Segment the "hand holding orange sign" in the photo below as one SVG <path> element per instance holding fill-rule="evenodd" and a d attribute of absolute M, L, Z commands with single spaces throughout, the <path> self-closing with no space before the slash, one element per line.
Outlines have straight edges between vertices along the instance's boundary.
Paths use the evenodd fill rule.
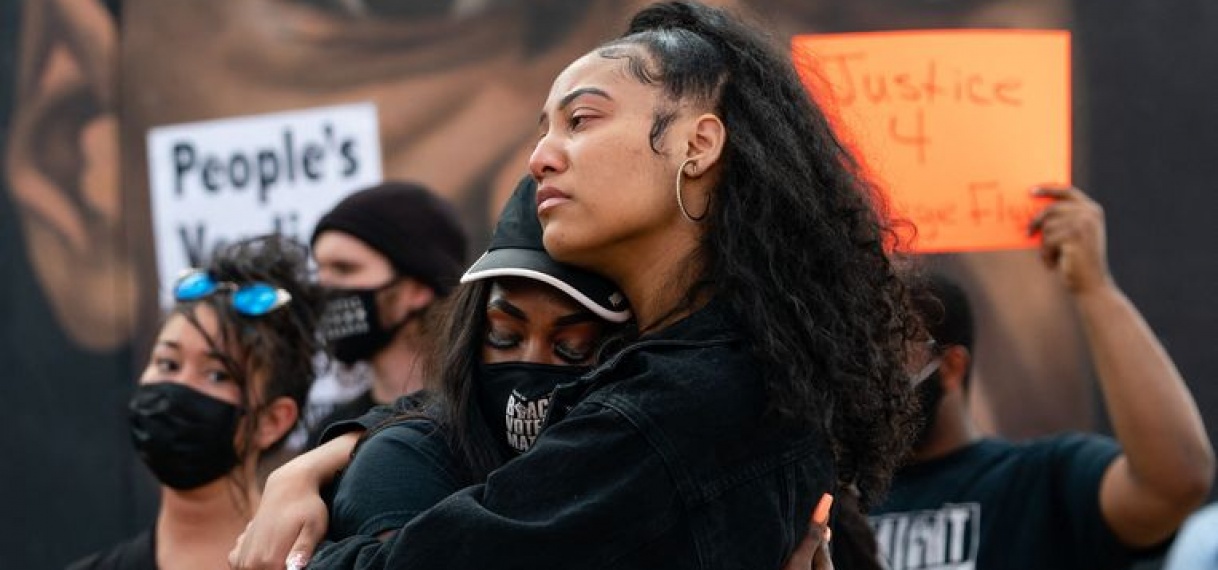
<path fill-rule="evenodd" d="M 1070 49 L 1067 31 L 949 30 L 797 36 L 793 41 L 793 57 L 808 87 L 828 109 L 840 135 L 854 150 L 872 178 L 885 190 L 898 214 L 911 220 L 919 229 L 915 249 L 922 252 L 964 251 L 1037 247 L 1026 231 L 1027 224 L 1043 205 L 1026 189 L 1045 180 L 1070 180 Z"/>

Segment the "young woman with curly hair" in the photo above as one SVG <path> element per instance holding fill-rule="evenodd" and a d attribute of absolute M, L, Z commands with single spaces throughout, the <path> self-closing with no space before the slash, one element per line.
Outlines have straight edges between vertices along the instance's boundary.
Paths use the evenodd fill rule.
<path fill-rule="evenodd" d="M 655 4 L 636 15 L 625 35 L 576 60 L 558 76 L 541 111 L 538 144 L 530 160 L 546 250 L 556 259 L 608 277 L 623 290 L 636 316 L 638 336 L 577 382 L 559 387 L 551 397 L 547 424 L 531 450 L 494 471 L 484 484 L 463 489 L 414 519 L 384 545 L 372 538 L 360 552 L 313 562 L 309 568 L 521 567 L 779 568 L 804 536 L 815 501 L 844 481 L 857 488 L 865 505 L 880 494 L 908 445 L 911 405 L 904 357 L 919 328 L 906 311 L 905 287 L 887 252 L 895 237 L 876 196 L 798 78 L 788 57 L 748 26 L 722 11 L 691 2 Z"/>

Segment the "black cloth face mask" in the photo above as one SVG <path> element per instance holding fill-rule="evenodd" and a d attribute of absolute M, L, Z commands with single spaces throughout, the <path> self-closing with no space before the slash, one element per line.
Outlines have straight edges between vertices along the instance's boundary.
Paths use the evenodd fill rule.
<path fill-rule="evenodd" d="M 140 385 L 129 403 L 129 421 L 133 443 L 140 457 L 161 483 L 178 490 L 190 490 L 214 481 L 229 473 L 239 460 L 234 444 L 238 422 L 243 412 L 238 406 L 214 398 L 176 382 L 162 381 Z"/>
<path fill-rule="evenodd" d="M 556 386 L 575 381 L 591 369 L 587 366 L 553 365 L 519 362 L 479 364 L 476 388 L 479 406 L 490 430 L 497 441 L 515 454 L 523 453 L 532 446 L 545 419 L 552 392 Z"/>
<path fill-rule="evenodd" d="M 377 301 L 378 294 L 399 282 L 395 280 L 381 287 L 366 289 L 333 289 L 319 323 L 319 328 L 333 356 L 342 363 L 349 365 L 368 360 L 386 346 L 396 334 L 417 312 L 413 311 L 396 324 L 384 326 L 380 319 Z"/>

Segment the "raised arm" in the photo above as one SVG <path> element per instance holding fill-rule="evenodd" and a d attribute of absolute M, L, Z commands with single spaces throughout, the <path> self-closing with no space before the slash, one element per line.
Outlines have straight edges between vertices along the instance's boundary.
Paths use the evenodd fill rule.
<path fill-rule="evenodd" d="M 1101 483 L 1099 500 L 1102 514 L 1119 539 L 1130 547 L 1147 547 L 1161 542 L 1173 533 L 1185 518 L 1207 498 L 1214 472 L 1214 454 L 1196 405 L 1175 365 L 1141 315 L 1111 277 L 1107 262 L 1103 208 L 1076 188 L 1045 187 L 1035 193 L 1055 200 L 1032 222 L 1031 230 L 1042 232 L 1041 258 L 1058 274 L 1077 308 L 1111 422 L 1124 453 L 1108 468 Z"/>

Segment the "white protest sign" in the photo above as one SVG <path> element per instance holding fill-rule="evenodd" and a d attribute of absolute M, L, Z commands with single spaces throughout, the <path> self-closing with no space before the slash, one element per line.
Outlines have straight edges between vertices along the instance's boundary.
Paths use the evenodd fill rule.
<path fill-rule="evenodd" d="M 349 192 L 381 182 L 382 173 L 377 116 L 374 104 L 362 103 L 158 127 L 148 133 L 148 154 L 153 224 L 160 285 L 166 292 L 183 269 L 202 264 L 218 245 L 245 237 L 277 232 L 305 243 L 319 218 Z"/>

